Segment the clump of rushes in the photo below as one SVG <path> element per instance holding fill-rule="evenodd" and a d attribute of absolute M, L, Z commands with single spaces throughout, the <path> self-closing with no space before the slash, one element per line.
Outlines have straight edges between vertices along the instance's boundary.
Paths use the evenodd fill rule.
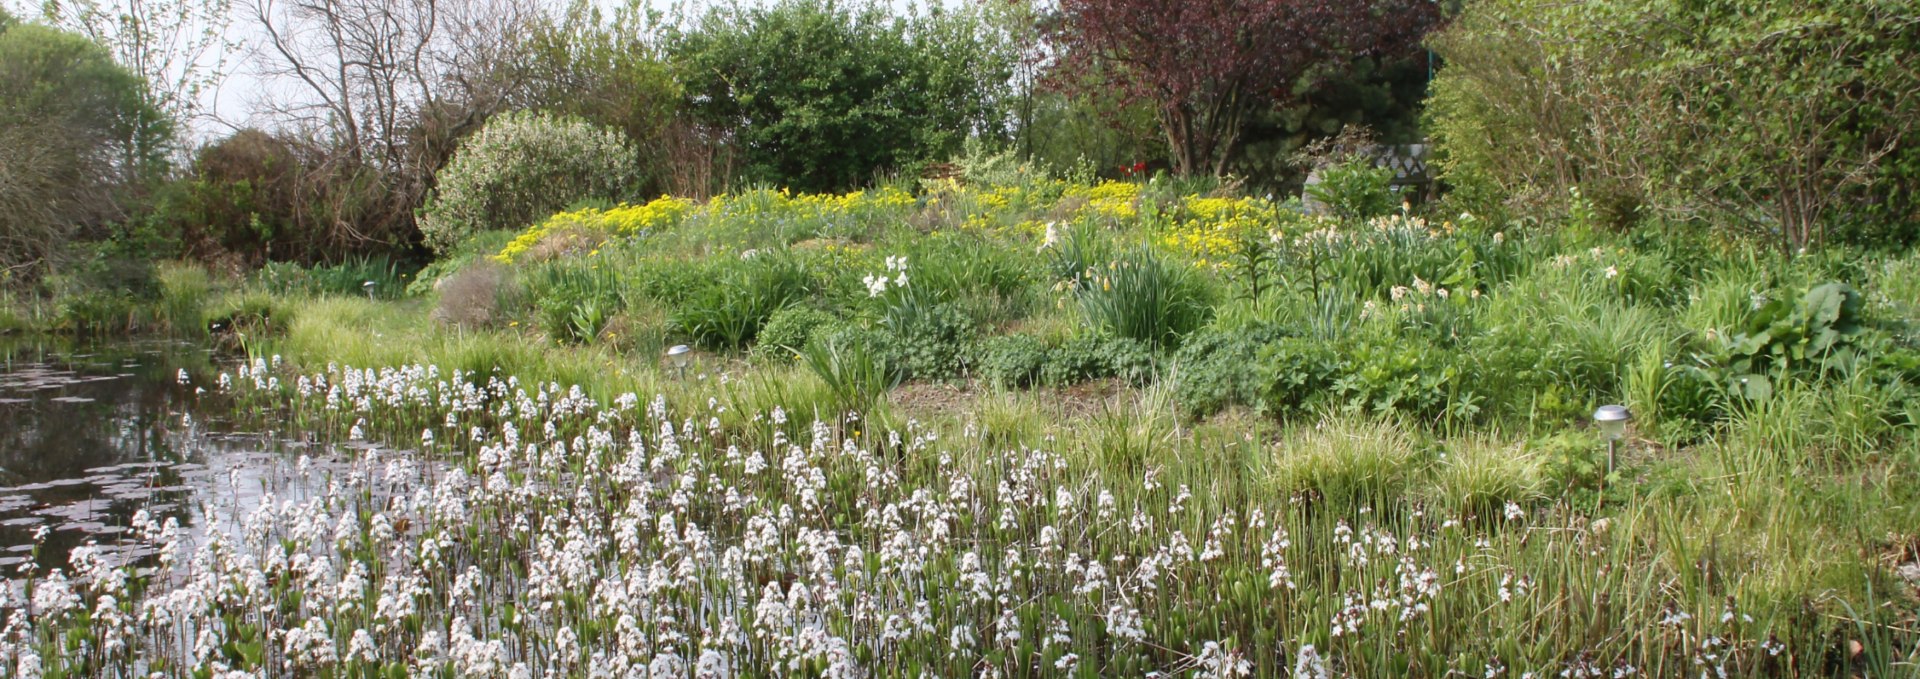
<path fill-rule="evenodd" d="M 1102 267 L 1084 272 L 1076 282 L 1076 292 L 1081 308 L 1091 322 L 1114 336 L 1146 342 L 1161 348 L 1175 346 L 1182 337 L 1205 324 L 1211 315 L 1211 301 L 1208 291 L 1189 269 L 1174 265 L 1148 249 L 1141 247 Z"/>
<path fill-rule="evenodd" d="M 857 417 L 804 421 L 776 407 L 726 428 L 719 399 L 681 411 L 631 393 L 600 403 L 578 389 L 415 366 L 301 372 L 261 358 L 205 386 L 251 411 L 357 440 L 348 470 L 251 510 L 240 530 L 196 538 L 173 520 L 137 513 L 123 546 L 158 550 L 148 568 L 116 564 L 95 546 L 74 550 L 70 569 L 20 569 L 22 587 L 0 600 L 7 619 L 0 657 L 48 676 L 107 675 L 130 665 L 205 674 L 332 676 L 569 676 L 593 671 L 658 676 L 1255 676 L 1607 676 L 1897 674 L 1914 639 L 1884 602 L 1776 600 L 1741 583 L 1756 568 L 1739 555 L 1702 551 L 1685 563 L 1664 561 L 1647 546 L 1687 540 L 1685 521 L 1599 521 L 1511 501 L 1474 514 L 1420 504 L 1389 485 L 1345 482 L 1346 502 L 1313 502 L 1147 461 L 1138 474 L 1119 473 L 1050 450 L 996 448 L 974 429 L 949 437 L 920 426 L 875 432 Z M 1365 425 L 1337 425 L 1303 446 L 1354 431 L 1410 460 L 1414 443 Z M 1319 472 L 1288 477 L 1310 485 Z"/>
<path fill-rule="evenodd" d="M 189 262 L 164 262 L 156 265 L 155 276 L 160 292 L 160 312 L 169 330 L 177 334 L 197 335 L 205 333 L 204 309 L 214 291 L 214 283 L 211 274 L 205 266 Z"/>

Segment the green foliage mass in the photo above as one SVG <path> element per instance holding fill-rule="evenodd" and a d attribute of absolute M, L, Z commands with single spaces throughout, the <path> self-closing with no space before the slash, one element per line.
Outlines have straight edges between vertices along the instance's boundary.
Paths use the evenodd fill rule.
<path fill-rule="evenodd" d="M 1141 340 L 1122 337 L 1105 337 L 1089 334 L 1074 337 L 1050 349 L 1047 353 L 1039 377 L 1042 384 L 1059 387 L 1098 379 L 1117 378 L 1124 382 L 1135 385 L 1147 384 L 1156 377 L 1154 346 Z"/>
<path fill-rule="evenodd" d="M 438 178 L 438 187 L 419 216 L 419 227 L 429 247 L 443 251 L 454 247 L 472 235 L 487 230 L 521 228 L 569 204 L 588 199 L 615 200 L 628 198 L 642 176 L 636 156 L 622 135 L 575 118 L 536 113 L 509 113 L 489 121 L 485 128 L 464 142 Z"/>
<path fill-rule="evenodd" d="M 530 90 L 526 95 L 542 109 L 578 118 L 600 127 L 619 131 L 631 141 L 650 171 L 667 160 L 662 145 L 680 98 L 680 86 L 656 45 L 628 37 L 644 29 L 642 17 L 624 7 L 607 17 L 591 3 L 574 2 L 556 16 L 540 19 L 526 36 L 524 61 L 516 67 Z M 654 170 L 640 179 L 649 188 L 661 182 L 660 172 Z"/>
<path fill-rule="evenodd" d="M 891 305 L 880 320 L 880 346 L 889 366 L 904 379 L 940 380 L 963 375 L 970 367 L 971 347 L 976 331 L 974 321 L 954 303 L 914 300 L 909 302 Z"/>
<path fill-rule="evenodd" d="M 1920 8 L 1898 0 L 1794 2 L 1683 2 L 1675 0 L 1619 0 L 1573 4 L 1525 0 L 1493 0 L 1470 4 L 1433 42 L 1445 61 L 1429 107 L 1430 128 L 1446 178 L 1462 203 L 1483 211 L 1504 205 L 1530 211 L 1556 204 L 1573 186 L 1595 201 L 1606 224 L 1621 227 L 1646 218 L 1708 222 L 1719 229 L 1756 235 L 1791 253 L 1835 236 L 1911 240 L 1917 196 L 1910 179 L 1920 172 L 1920 72 L 1912 56 L 1920 45 Z"/>
<path fill-rule="evenodd" d="M 1813 288 L 1797 301 L 1771 300 L 1752 315 L 1745 330 L 1730 338 L 1721 357 L 1729 390 L 1745 398 L 1763 400 L 1771 395 L 1773 377 L 1783 378 L 1796 372 L 1824 372 L 1831 367 L 1847 365 L 1855 359 L 1851 345 L 1854 337 L 1862 332 L 1861 316 L 1863 297 L 1844 283 L 1831 282 Z"/>
<path fill-rule="evenodd" d="M 107 221 L 119 217 L 127 198 L 123 190 L 134 182 L 164 169 L 164 148 L 171 131 L 167 120 L 146 104 L 143 81 L 115 62 L 105 49 L 79 35 L 36 24 L 14 23 L 10 26 L 0 30 L 0 269 L 32 275 L 49 269 L 49 258 L 70 254 L 61 246 L 76 234 L 99 238 Z"/>
<path fill-rule="evenodd" d="M 1248 329 L 1210 329 L 1194 334 L 1174 358 L 1176 400 L 1189 412 L 1199 416 L 1210 415 L 1232 405 L 1252 406 L 1261 403 L 1265 389 L 1255 371 L 1249 370 L 1265 345 L 1286 337 L 1285 331 L 1274 327 L 1259 327 Z"/>
<path fill-rule="evenodd" d="M 1030 387 L 1037 384 L 1048 359 L 1048 346 L 1044 340 L 1029 334 L 1012 334 L 985 339 L 981 344 L 977 360 L 979 377 L 1002 388 L 1017 389 Z"/>
<path fill-rule="evenodd" d="M 772 314 L 760 331 L 751 352 L 759 360 L 775 363 L 792 363 L 813 338 L 824 328 L 831 328 L 837 319 L 830 313 L 802 305 L 797 305 L 784 308 Z"/>
<path fill-rule="evenodd" d="M 812 283 L 802 263 L 783 253 L 769 253 L 745 260 L 724 264 L 708 272 L 705 279 L 690 291 L 672 320 L 683 332 L 703 346 L 724 349 L 744 349 L 757 338 L 761 330 L 778 311 L 812 292 Z"/>
<path fill-rule="evenodd" d="M 695 119 L 733 136 L 741 152 L 745 179 L 807 190 L 841 190 L 868 183 L 879 172 L 908 170 L 921 161 L 946 157 L 957 150 L 970 131 L 996 125 L 997 103 L 983 83 L 1006 82 L 1006 65 L 981 38 L 979 23 L 966 13 L 938 13 L 909 20 L 892 17 L 878 4 L 836 3 L 823 0 L 784 0 L 766 7 L 714 9 L 693 28 L 672 37 L 669 48 L 686 92 L 686 105 Z"/>
<path fill-rule="evenodd" d="M 1388 214 L 1399 206 L 1400 200 L 1390 189 L 1396 172 L 1389 167 L 1376 167 L 1369 155 L 1350 158 L 1324 168 L 1320 171 L 1318 184 L 1307 185 L 1306 193 L 1327 206 L 1334 216 L 1350 220 L 1365 220 Z"/>

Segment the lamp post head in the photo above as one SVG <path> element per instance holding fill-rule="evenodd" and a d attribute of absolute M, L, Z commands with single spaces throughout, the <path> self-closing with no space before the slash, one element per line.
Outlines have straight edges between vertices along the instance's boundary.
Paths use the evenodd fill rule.
<path fill-rule="evenodd" d="M 677 368 L 684 368 L 689 360 L 691 349 L 688 345 L 675 345 L 666 350 L 666 356 L 673 365 Z"/>
<path fill-rule="evenodd" d="M 1624 438 L 1626 425 L 1631 418 L 1631 413 L 1622 405 L 1602 405 L 1593 414 L 1593 419 L 1603 435 L 1609 440 L 1617 440 Z"/>

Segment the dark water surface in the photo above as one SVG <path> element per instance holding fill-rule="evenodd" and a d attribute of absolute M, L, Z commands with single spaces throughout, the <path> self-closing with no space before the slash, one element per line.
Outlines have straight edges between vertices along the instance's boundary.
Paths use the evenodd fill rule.
<path fill-rule="evenodd" d="M 182 344 L 136 344 L 84 347 L 17 343 L 0 345 L 0 578 L 13 577 L 17 566 L 31 559 L 48 568 L 65 567 L 69 549 L 90 542 L 131 562 L 144 555 L 119 543 L 133 515 L 144 508 L 157 522 L 172 517 L 194 534 L 235 530 L 246 513 L 268 497 L 293 500 L 304 494 L 311 475 L 296 470 L 300 456 L 312 455 L 305 469 L 335 461 L 324 449 L 267 435 L 233 431 L 217 397 L 194 394 L 194 387 L 180 384 L 180 370 L 188 370 L 194 383 L 211 384 L 217 359 L 208 349 Z"/>

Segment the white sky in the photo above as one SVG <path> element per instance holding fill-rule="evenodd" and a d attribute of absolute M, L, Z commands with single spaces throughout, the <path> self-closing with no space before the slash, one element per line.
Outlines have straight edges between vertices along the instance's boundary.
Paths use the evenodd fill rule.
<path fill-rule="evenodd" d="M 265 49 L 266 35 L 254 15 L 253 0 L 232 0 L 235 4 L 234 20 L 228 29 L 229 35 L 243 45 L 241 53 L 230 56 L 221 87 L 208 92 L 202 99 L 202 110 L 209 114 L 206 120 L 197 121 L 192 125 L 195 137 L 201 139 L 218 137 L 237 129 L 252 126 L 263 127 L 272 123 L 261 116 L 262 102 L 295 100 L 308 95 L 301 84 L 263 76 L 261 49 Z M 543 8 L 558 11 L 566 8 L 567 0 L 538 0 Z M 669 0 L 643 0 L 646 4 L 667 12 L 676 11 Z M 612 4 L 602 0 L 595 0 L 604 7 Z M 105 0 L 111 2 L 126 2 L 130 0 Z M 704 0 L 686 0 L 690 2 L 704 2 Z"/>
<path fill-rule="evenodd" d="M 241 45 L 238 50 L 225 56 L 221 85 L 204 92 L 201 98 L 201 118 L 188 124 L 190 138 L 197 142 L 217 138 L 237 129 L 250 126 L 267 126 L 272 122 L 259 115 L 264 102 L 284 102 L 308 96 L 299 83 L 266 78 L 262 74 L 260 51 L 264 46 L 265 34 L 254 17 L 253 0 L 233 0 L 232 20 L 227 36 Z M 645 6 L 659 11 L 669 22 L 700 16 L 710 6 L 732 4 L 732 0 L 638 0 Z M 956 7 L 980 0 L 877 0 L 903 13 L 930 5 Z M 18 16 L 29 19 L 41 17 L 40 0 L 0 0 L 0 4 Z M 567 6 L 569 0 L 537 0 L 545 10 L 560 11 Z M 122 6 L 138 0 L 98 0 L 105 6 Z M 606 10 L 620 4 L 620 0 L 593 0 Z M 776 0 L 739 0 L 739 4 L 750 6 L 769 3 Z"/>

